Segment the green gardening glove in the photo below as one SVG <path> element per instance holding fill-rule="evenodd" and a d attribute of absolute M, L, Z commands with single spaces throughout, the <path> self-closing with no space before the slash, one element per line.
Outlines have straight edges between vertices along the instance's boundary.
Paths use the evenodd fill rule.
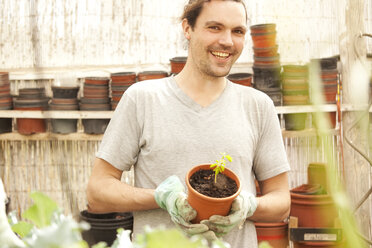
<path fill-rule="evenodd" d="M 187 234 L 190 235 L 200 234 L 209 240 L 216 238 L 212 232 L 208 230 L 208 226 L 204 224 L 192 224 L 191 220 L 195 218 L 198 213 L 189 205 L 183 184 L 181 182 L 177 176 L 174 175 L 169 177 L 165 180 L 156 188 L 155 193 L 155 199 L 157 203 L 161 208 L 166 210 L 169 214 L 173 222 Z"/>
<path fill-rule="evenodd" d="M 243 225 L 243 224 L 248 217 L 252 216 L 255 211 L 257 207 L 257 202 L 256 197 L 252 194 L 242 190 L 238 197 L 233 201 L 231 209 L 228 216 L 213 215 L 207 220 L 202 220 L 201 223 L 207 225 L 211 231 L 213 231 L 216 235 L 218 237 L 222 236 L 228 233 L 234 228 L 239 225 L 239 226 Z"/>

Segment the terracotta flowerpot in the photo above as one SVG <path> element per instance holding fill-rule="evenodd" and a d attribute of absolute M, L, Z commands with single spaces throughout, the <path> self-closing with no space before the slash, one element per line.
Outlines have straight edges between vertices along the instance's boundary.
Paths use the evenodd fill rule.
<path fill-rule="evenodd" d="M 130 85 L 136 82 L 136 80 L 137 76 L 135 72 L 121 72 L 117 73 L 112 73 L 111 76 L 111 80 L 112 80 L 111 84 L 118 85 Z"/>
<path fill-rule="evenodd" d="M 257 236 L 258 243 L 265 241 L 269 243 L 269 245 L 273 248 L 285 248 L 289 245 L 288 234 L 288 223 L 280 222 L 276 223 L 254 223 L 256 228 Z"/>
<path fill-rule="evenodd" d="M 188 191 L 188 201 L 191 206 L 197 211 L 197 217 L 191 222 L 198 223 L 202 220 L 207 219 L 213 215 L 219 215 L 226 216 L 230 211 L 233 200 L 240 194 L 241 188 L 240 181 L 237 175 L 233 171 L 226 167 L 223 173 L 235 181 L 238 187 L 238 189 L 236 193 L 228 197 L 222 198 L 215 198 L 203 195 L 195 190 L 190 184 L 189 180 L 192 175 L 197 171 L 201 170 L 210 170 L 210 164 L 205 164 L 196 166 L 189 170 L 186 176 L 186 183 Z"/>
<path fill-rule="evenodd" d="M 280 59 L 279 55 L 275 55 L 277 56 L 264 57 L 254 56 L 254 61 L 255 65 L 278 65 L 280 63 Z"/>
<path fill-rule="evenodd" d="M 186 63 L 187 57 L 175 57 L 170 59 L 171 71 L 172 74 L 177 74 L 182 71 L 182 70 Z"/>
<path fill-rule="evenodd" d="M 323 185 L 317 184 L 311 184 L 307 183 L 309 184 L 303 184 L 299 186 L 294 188 L 291 190 L 293 193 L 307 195 L 319 195 L 324 194 L 324 190 L 322 186 Z"/>
<path fill-rule="evenodd" d="M 28 135 L 29 134 L 46 132 L 46 126 L 45 119 L 27 118 L 17 118 L 16 121 L 17 125 L 17 129 L 19 133 Z M 17 110 L 45 110 L 45 108 L 41 106 L 37 107 L 19 107 L 15 106 L 14 109 Z"/>
<path fill-rule="evenodd" d="M 253 75 L 250 73 L 232 73 L 227 76 L 228 79 L 233 82 L 239 84 L 246 86 L 252 87 L 252 79 Z"/>
<path fill-rule="evenodd" d="M 331 196 L 327 194 L 313 195 L 308 195 L 295 193 L 291 191 L 291 205 L 290 216 L 298 217 L 298 227 L 312 227 L 317 228 L 330 227 L 334 227 L 334 222 L 337 216 L 337 211 Z"/>
<path fill-rule="evenodd" d="M 85 79 L 85 85 L 91 85 L 104 86 L 108 86 L 109 81 L 110 79 L 106 77 L 88 77 L 86 78 Z"/>
<path fill-rule="evenodd" d="M 138 81 L 142 81 L 146 80 L 157 79 L 163 78 L 168 76 L 168 73 L 164 71 L 145 71 L 138 73 Z"/>

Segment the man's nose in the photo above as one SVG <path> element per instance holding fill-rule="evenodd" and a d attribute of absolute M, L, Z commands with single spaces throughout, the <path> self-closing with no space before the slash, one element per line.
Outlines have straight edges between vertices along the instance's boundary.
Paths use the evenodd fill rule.
<path fill-rule="evenodd" d="M 221 33 L 221 36 L 219 42 L 220 44 L 225 46 L 229 47 L 233 46 L 234 43 L 233 42 L 231 31 L 227 30 L 225 32 Z"/>

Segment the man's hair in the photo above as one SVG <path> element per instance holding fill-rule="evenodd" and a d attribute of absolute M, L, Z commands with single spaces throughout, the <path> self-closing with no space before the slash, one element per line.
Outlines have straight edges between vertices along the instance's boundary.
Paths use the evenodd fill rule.
<path fill-rule="evenodd" d="M 193 29 L 194 29 L 196 21 L 200 14 L 203 7 L 204 3 L 209 2 L 211 2 L 211 0 L 189 0 L 188 4 L 184 7 L 184 9 L 183 13 L 181 17 L 181 21 L 184 19 L 186 19 L 191 27 Z M 248 20 L 246 7 L 244 1 L 242 0 L 228 0 L 231 1 L 237 2 L 242 4 L 244 8 L 246 16 L 246 21 Z M 229 1 L 227 0 L 222 0 L 225 1 Z"/>

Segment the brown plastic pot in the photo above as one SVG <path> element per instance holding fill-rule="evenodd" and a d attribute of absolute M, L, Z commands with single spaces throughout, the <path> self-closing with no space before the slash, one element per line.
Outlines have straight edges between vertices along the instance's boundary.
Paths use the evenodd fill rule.
<path fill-rule="evenodd" d="M 142 81 L 146 80 L 157 79 L 163 78 L 168 76 L 168 73 L 164 71 L 143 71 L 138 74 L 138 81 Z"/>
<path fill-rule="evenodd" d="M 231 81 L 235 83 L 240 84 L 246 86 L 252 87 L 252 81 L 253 75 L 250 73 L 231 73 L 233 74 L 229 74 L 227 78 Z"/>
<path fill-rule="evenodd" d="M 17 118 L 16 121 L 17 125 L 17 129 L 20 134 L 27 134 L 25 135 L 36 133 L 42 133 L 46 132 L 46 126 L 45 119 L 27 118 Z M 17 110 L 43 110 L 46 108 L 42 107 L 19 107 L 15 106 L 14 109 Z"/>
<path fill-rule="evenodd" d="M 170 59 L 171 71 L 172 74 L 177 74 L 182 71 L 186 63 L 187 57 L 175 57 Z"/>
<path fill-rule="evenodd" d="M 241 188 L 240 181 L 237 175 L 233 171 L 226 167 L 223 173 L 235 181 L 238 187 L 237 192 L 231 196 L 223 198 L 215 198 L 203 195 L 196 191 L 190 184 L 189 180 L 192 175 L 197 171 L 201 170 L 210 170 L 210 164 L 204 164 L 202 165 L 198 165 L 194 167 L 189 170 L 186 176 L 186 183 L 188 191 L 188 201 L 191 206 L 197 211 L 197 217 L 191 222 L 198 223 L 202 220 L 209 219 L 210 216 L 215 215 L 219 215 L 226 216 L 230 211 L 233 200 L 240 194 Z"/>
<path fill-rule="evenodd" d="M 276 45 L 272 47 L 253 47 L 254 56 L 261 57 L 268 57 L 277 56 L 278 54 L 278 45 Z"/>
<path fill-rule="evenodd" d="M 268 242 L 271 247 L 276 248 L 285 248 L 289 245 L 288 232 L 288 223 L 280 222 L 276 223 L 254 223 L 256 228 L 258 244 L 259 243 L 264 241 Z"/>
<path fill-rule="evenodd" d="M 137 76 L 135 72 L 118 72 L 120 73 L 115 73 L 111 74 L 112 85 L 113 84 L 120 84 L 125 85 L 132 84 L 136 82 L 136 78 Z"/>
<path fill-rule="evenodd" d="M 334 226 L 334 222 L 337 217 L 337 212 L 333 201 L 331 196 L 327 194 L 315 195 L 308 195 L 295 193 L 291 191 L 290 193 L 291 197 L 291 205 L 290 216 L 298 217 L 298 227 L 310 227 L 317 228 L 332 227 Z"/>

